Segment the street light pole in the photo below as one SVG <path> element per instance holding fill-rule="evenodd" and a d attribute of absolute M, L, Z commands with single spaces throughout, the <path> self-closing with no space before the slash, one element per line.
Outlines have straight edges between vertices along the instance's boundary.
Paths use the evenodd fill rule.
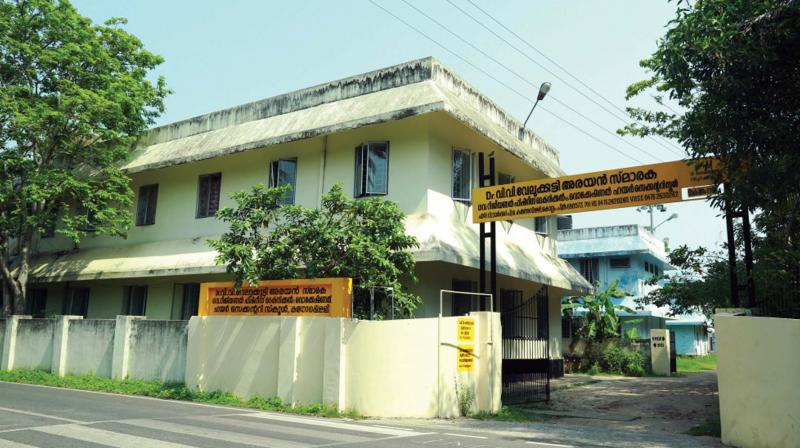
<path fill-rule="evenodd" d="M 524 130 L 533 112 L 539 101 L 543 100 L 551 88 L 551 84 L 548 82 L 543 82 L 540 87 L 536 100 L 524 122 L 522 127 L 519 131 L 519 138 L 523 140 L 524 134 Z"/>

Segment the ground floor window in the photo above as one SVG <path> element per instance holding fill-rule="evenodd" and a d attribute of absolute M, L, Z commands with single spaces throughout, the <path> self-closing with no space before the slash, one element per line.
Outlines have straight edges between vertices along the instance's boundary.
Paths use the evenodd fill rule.
<path fill-rule="evenodd" d="M 122 314 L 124 315 L 141 316 L 145 315 L 147 296 L 147 286 L 126 286 L 124 289 L 123 305 Z"/>
<path fill-rule="evenodd" d="M 193 316 L 198 315 L 199 297 L 200 287 L 199 283 L 182 284 L 182 292 L 181 297 L 182 301 L 181 311 L 180 320 L 188 320 Z"/>
<path fill-rule="evenodd" d="M 27 296 L 25 314 L 33 317 L 34 318 L 45 318 L 45 313 L 47 297 L 47 290 L 43 288 L 32 288 L 27 291 Z"/>
<path fill-rule="evenodd" d="M 452 316 L 460 316 L 465 315 L 471 311 L 474 311 L 473 300 L 476 296 L 465 294 L 453 294 L 451 299 L 452 301 Z M 477 292 L 477 282 L 469 280 L 462 280 L 454 279 L 452 282 L 452 289 L 456 291 Z"/>
<path fill-rule="evenodd" d="M 90 288 L 78 288 L 68 287 L 66 290 L 64 303 L 62 313 L 66 315 L 79 315 L 87 318 Z"/>

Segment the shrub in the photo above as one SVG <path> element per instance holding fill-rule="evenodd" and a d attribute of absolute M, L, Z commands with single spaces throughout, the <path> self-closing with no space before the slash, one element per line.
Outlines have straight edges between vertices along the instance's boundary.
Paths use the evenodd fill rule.
<path fill-rule="evenodd" d="M 640 353 L 621 347 L 609 347 L 602 355 L 600 359 L 600 368 L 604 371 L 608 373 L 622 374 L 628 376 L 643 376 L 645 373 L 645 359 Z"/>

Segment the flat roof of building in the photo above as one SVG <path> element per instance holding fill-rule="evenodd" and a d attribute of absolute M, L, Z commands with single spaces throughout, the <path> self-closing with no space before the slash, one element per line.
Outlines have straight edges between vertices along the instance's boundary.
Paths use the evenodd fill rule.
<path fill-rule="evenodd" d="M 580 258 L 604 256 L 621 256 L 637 254 L 649 255 L 654 259 L 661 263 L 660 269 L 669 270 L 674 268 L 667 259 L 664 242 L 659 239 L 644 226 L 634 225 L 617 225 L 615 226 L 608 226 L 559 230 L 557 236 L 559 256 L 563 258 Z"/>
<path fill-rule="evenodd" d="M 432 57 L 412 61 L 187 119 L 151 129 L 139 140 L 123 170 L 129 173 L 145 171 L 318 136 L 428 113 L 445 112 L 549 177 L 564 175 L 560 167 L 558 152 L 530 130 L 525 129 L 520 137 L 521 122 L 479 92 L 451 70 Z"/>

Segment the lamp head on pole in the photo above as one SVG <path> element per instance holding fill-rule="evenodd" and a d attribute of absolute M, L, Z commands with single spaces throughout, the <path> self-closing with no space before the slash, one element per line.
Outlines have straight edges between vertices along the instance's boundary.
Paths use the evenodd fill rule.
<path fill-rule="evenodd" d="M 537 102 L 543 100 L 549 91 L 550 91 L 551 85 L 549 82 L 543 82 L 540 87 L 537 98 Z"/>

